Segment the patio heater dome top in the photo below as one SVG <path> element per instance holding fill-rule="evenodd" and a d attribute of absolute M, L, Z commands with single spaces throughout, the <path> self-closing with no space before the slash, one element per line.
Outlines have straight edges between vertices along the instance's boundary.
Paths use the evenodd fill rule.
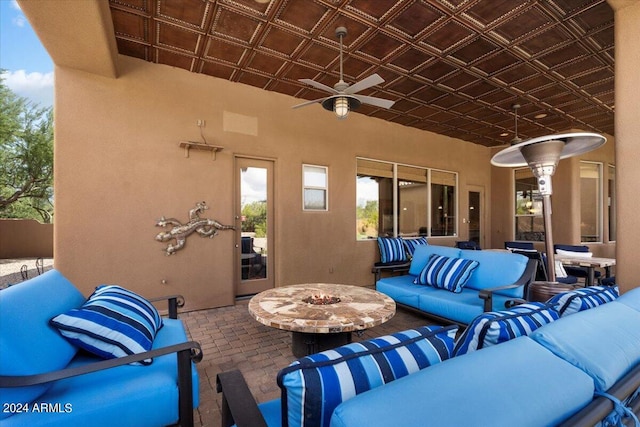
<path fill-rule="evenodd" d="M 525 141 L 508 147 L 494 155 L 491 161 L 492 165 L 500 167 L 520 167 L 530 165 L 539 162 L 548 162 L 555 159 L 556 164 L 559 160 L 582 154 L 597 148 L 606 143 L 606 138 L 597 133 L 570 133 L 544 136 L 531 139 Z M 525 158 L 523 151 L 536 152 L 536 154 L 531 153 L 535 158 Z M 557 149 L 559 144 L 555 141 L 561 142 L 563 146 L 558 156 Z M 532 150 L 534 147 L 525 148 L 533 145 L 539 145 L 536 150 Z"/>

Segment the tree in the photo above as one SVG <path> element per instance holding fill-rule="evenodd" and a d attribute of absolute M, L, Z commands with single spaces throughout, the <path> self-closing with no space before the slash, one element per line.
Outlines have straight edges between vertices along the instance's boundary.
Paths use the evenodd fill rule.
<path fill-rule="evenodd" d="M 53 195 L 53 112 L 51 107 L 43 108 L 15 94 L 6 86 L 0 73 L 0 217 L 9 218 L 29 218 L 38 219 L 44 222 L 51 222 L 53 209 L 52 201 Z"/>
<path fill-rule="evenodd" d="M 244 218 L 242 227 L 242 231 L 251 232 L 256 232 L 255 237 L 266 237 L 266 228 L 267 210 L 266 201 L 256 201 L 247 204 L 242 207 L 242 214 Z"/>

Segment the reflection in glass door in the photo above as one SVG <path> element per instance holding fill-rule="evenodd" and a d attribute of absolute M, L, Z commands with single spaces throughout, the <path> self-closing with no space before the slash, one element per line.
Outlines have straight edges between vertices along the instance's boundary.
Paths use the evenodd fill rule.
<path fill-rule="evenodd" d="M 481 228 L 481 191 L 468 191 L 468 205 L 469 209 L 468 216 L 468 240 L 475 242 L 482 247 Z"/>
<path fill-rule="evenodd" d="M 245 158 L 236 158 L 237 199 L 236 210 L 237 241 L 236 248 L 240 249 L 237 254 L 239 269 L 236 282 L 236 296 L 254 294 L 273 287 L 274 283 L 273 279 L 272 204 L 270 200 L 272 181 L 273 162 L 269 161 Z"/>

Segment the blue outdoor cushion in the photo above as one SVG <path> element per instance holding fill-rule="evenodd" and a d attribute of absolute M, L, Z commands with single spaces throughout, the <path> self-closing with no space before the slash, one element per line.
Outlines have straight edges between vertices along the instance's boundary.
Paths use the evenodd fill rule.
<path fill-rule="evenodd" d="M 555 295 L 546 302 L 555 305 L 561 316 L 569 315 L 601 305 L 615 300 L 619 295 L 619 290 L 617 286 L 607 287 L 609 286 L 593 286 L 574 290 Z"/>
<path fill-rule="evenodd" d="M 456 357 L 367 392 L 338 406 L 334 412 L 331 427 L 415 426 L 460 427 L 472 426 L 509 427 L 527 427 L 556 426 L 593 400 L 593 382 L 588 375 L 557 357 L 527 337 L 521 337 L 506 343 L 460 357 Z"/>
<path fill-rule="evenodd" d="M 59 329 L 61 334 L 73 344 L 105 359 L 121 357 L 132 354 L 137 354 L 150 350 L 157 332 L 163 325 L 161 317 L 153 305 L 141 296 L 116 285 L 98 287 L 81 308 L 68 311 L 53 318 L 50 323 Z M 146 359 L 141 364 L 150 364 L 152 360 Z"/>
<path fill-rule="evenodd" d="M 86 299 L 58 270 L 51 270 L 41 275 L 0 291 L 0 375 L 14 376 L 38 374 L 63 369 L 76 354 L 78 349 L 60 336 L 58 332 L 47 323 L 51 317 L 61 312 L 81 306 Z M 29 387 L 11 388 L 0 388 L 0 402 L 3 406 L 10 403 L 30 403 L 43 394 L 53 384 L 49 383 Z M 13 414 L 8 411 L 0 411 L 0 420 Z"/>
<path fill-rule="evenodd" d="M 308 427 L 317 426 L 328 427 L 332 413 L 340 403 L 366 391 L 438 363 L 451 357 L 457 326 L 429 326 L 409 330 L 357 343 L 353 343 L 299 359 L 278 373 L 277 381 L 282 391 L 283 426 L 295 426 Z"/>
<path fill-rule="evenodd" d="M 640 362 L 640 312 L 624 304 L 614 301 L 589 310 L 583 311 L 570 316 L 563 317 L 561 321 L 550 324 L 533 332 L 530 337 L 561 358 L 582 370 L 594 379 L 596 391 L 606 391 L 634 366 Z"/>
<path fill-rule="evenodd" d="M 479 262 L 460 258 L 453 258 L 432 254 L 426 266 L 416 279 L 417 283 L 447 290 L 455 293 L 459 293 L 470 278 L 473 272 L 478 266 Z"/>
<path fill-rule="evenodd" d="M 528 335 L 539 327 L 557 320 L 560 316 L 553 305 L 542 303 L 529 303 L 516 306 L 508 310 L 483 313 L 483 314 L 475 318 L 456 342 L 454 353 L 457 356 L 514 339 L 514 338 Z"/>
<path fill-rule="evenodd" d="M 151 365 L 143 366 L 130 364 L 52 382 L 49 390 L 35 401 L 42 403 L 59 404 L 60 411 L 46 413 L 30 411 L 13 415 L 0 423 L 1 427 L 48 426 L 133 427 L 176 425 L 179 416 L 178 401 L 178 377 L 175 354 L 169 354 L 155 358 Z M 154 340 L 153 349 L 157 349 L 188 341 L 182 321 L 178 319 L 164 319 L 164 325 Z M 100 359 L 86 352 L 81 352 L 69 363 L 68 368 L 74 368 L 100 362 Z M 192 376 L 193 408 L 199 405 L 199 375 L 192 361 Z M 58 338 L 71 345 L 55 331 Z"/>
<path fill-rule="evenodd" d="M 386 237 L 378 237 L 377 240 L 380 252 L 380 259 L 381 263 L 385 263 L 401 261 L 407 261 L 406 253 L 402 238 Z"/>
<path fill-rule="evenodd" d="M 424 237 L 421 237 L 417 238 L 411 238 L 409 239 L 403 238 L 403 243 L 406 249 L 406 252 L 410 255 L 408 256 L 413 257 L 416 248 L 421 245 L 427 245 L 428 243 L 426 238 Z"/>

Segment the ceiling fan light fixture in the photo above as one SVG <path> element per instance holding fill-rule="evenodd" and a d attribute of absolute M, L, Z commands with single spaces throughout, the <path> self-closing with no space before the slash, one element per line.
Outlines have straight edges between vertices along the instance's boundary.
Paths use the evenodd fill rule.
<path fill-rule="evenodd" d="M 345 96 L 336 98 L 334 103 L 333 110 L 338 119 L 344 119 L 348 116 L 350 109 L 348 100 Z"/>

